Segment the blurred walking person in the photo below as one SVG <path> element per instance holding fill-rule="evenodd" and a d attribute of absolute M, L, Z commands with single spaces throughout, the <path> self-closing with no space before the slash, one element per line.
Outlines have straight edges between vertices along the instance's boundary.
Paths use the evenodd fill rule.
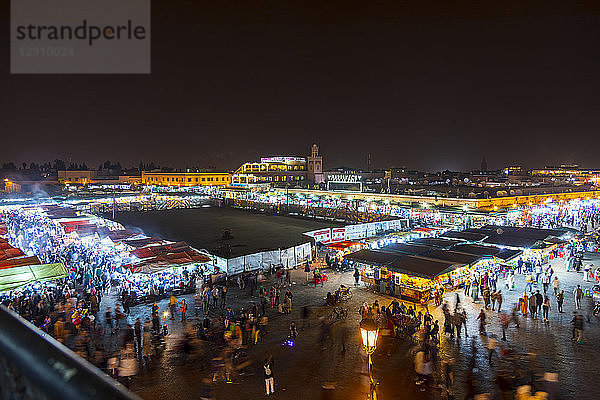
<path fill-rule="evenodd" d="M 558 308 L 558 312 L 561 313 L 563 313 L 564 292 L 564 290 L 561 290 L 556 296 Z"/>
<path fill-rule="evenodd" d="M 180 304 L 181 322 L 186 322 L 186 319 L 187 305 L 185 301 L 185 299 L 182 299 Z"/>
<path fill-rule="evenodd" d="M 273 359 L 270 355 L 269 358 L 265 359 L 263 367 L 266 393 L 267 396 L 274 393 L 274 388 L 273 365 Z"/>
<path fill-rule="evenodd" d="M 553 286 L 555 296 L 559 293 L 560 287 L 560 283 L 557 276 L 555 276 L 553 281 L 552 282 L 552 288 Z"/>
<path fill-rule="evenodd" d="M 478 321 L 479 319 L 479 331 L 480 335 L 487 335 L 485 325 L 487 324 L 486 319 L 486 315 L 484 311 L 484 309 L 481 309 L 480 313 L 477 318 Z"/>
<path fill-rule="evenodd" d="M 580 285 L 576 285 L 578 286 L 575 288 L 573 293 L 574 295 L 576 309 L 581 309 L 581 301 L 583 297 L 583 290 L 582 290 Z"/>
<path fill-rule="evenodd" d="M 550 301 L 548 297 L 546 295 L 545 297 L 542 305 L 543 315 L 543 319 L 546 323 L 547 322 L 549 321 L 548 317 L 550 308 Z"/>

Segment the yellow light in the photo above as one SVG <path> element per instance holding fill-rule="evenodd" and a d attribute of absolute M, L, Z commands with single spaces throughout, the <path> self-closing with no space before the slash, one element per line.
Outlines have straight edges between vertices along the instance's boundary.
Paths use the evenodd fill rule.
<path fill-rule="evenodd" d="M 376 347 L 378 335 L 378 329 L 376 323 L 371 319 L 367 319 L 360 322 L 360 327 L 363 345 L 368 349 L 373 349 Z"/>

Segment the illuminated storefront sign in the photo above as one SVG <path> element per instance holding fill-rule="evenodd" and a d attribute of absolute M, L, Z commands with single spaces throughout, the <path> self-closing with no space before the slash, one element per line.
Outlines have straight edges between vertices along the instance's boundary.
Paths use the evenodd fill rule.
<path fill-rule="evenodd" d="M 302 157 L 288 157 L 278 156 L 276 157 L 271 157 L 261 158 L 261 163 L 288 163 L 299 162 L 301 163 L 306 162 L 306 159 Z"/>
<path fill-rule="evenodd" d="M 362 177 L 361 175 L 341 174 L 337 174 L 333 175 L 328 175 L 328 180 L 329 182 L 350 183 L 357 183 L 362 181 Z"/>

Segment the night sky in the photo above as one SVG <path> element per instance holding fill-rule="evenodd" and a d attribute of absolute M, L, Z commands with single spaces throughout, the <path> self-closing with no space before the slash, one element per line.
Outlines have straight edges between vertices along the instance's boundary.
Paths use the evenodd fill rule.
<path fill-rule="evenodd" d="M 130 165 L 152 161 L 162 165 L 231 168 L 266 155 L 307 155 L 312 142 L 320 144 L 327 168 L 341 166 L 366 167 L 367 153 L 372 152 L 373 167 L 407 166 L 412 169 L 439 170 L 477 169 L 484 155 L 491 169 L 517 163 L 530 167 L 574 161 L 588 167 L 600 167 L 597 157 L 600 134 L 600 2 L 570 2 L 534 1 L 518 7 L 502 1 L 489 5 L 465 2 L 326 1 L 285 2 L 281 1 L 154 1 L 152 18 L 152 75 L 9 75 L 9 1 L 1 2 L 2 32 L 0 75 L 0 161 L 47 161 L 60 158 L 95 166 L 107 159 Z"/>

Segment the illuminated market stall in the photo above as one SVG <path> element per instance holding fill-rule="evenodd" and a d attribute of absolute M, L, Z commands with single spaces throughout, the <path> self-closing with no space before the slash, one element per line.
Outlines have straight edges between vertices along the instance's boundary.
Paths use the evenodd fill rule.
<path fill-rule="evenodd" d="M 430 300 L 432 291 L 437 285 L 441 285 L 445 281 L 447 281 L 450 273 L 462 265 L 448 261 L 417 256 L 404 256 L 391 263 L 387 268 L 391 273 L 390 280 L 390 293 L 404 300 L 415 302 L 426 302 Z"/>
<path fill-rule="evenodd" d="M 207 275 L 216 272 L 211 258 L 192 248 L 184 242 L 169 242 L 155 240 L 147 240 L 148 245 L 137 248 L 131 251 L 131 255 L 139 260 L 126 266 L 131 273 L 126 275 L 126 279 L 131 290 L 140 301 L 153 300 L 164 297 L 168 293 L 182 294 L 195 291 L 196 283 L 192 278 L 192 273 L 198 272 L 200 276 Z M 142 244 L 147 241 L 137 239 L 131 244 Z"/>
<path fill-rule="evenodd" d="M 346 241 L 331 243 L 325 247 L 330 250 L 334 250 L 338 252 L 338 255 L 342 255 L 348 253 L 356 251 L 367 246 L 368 245 L 362 242 L 346 240 Z"/>
<path fill-rule="evenodd" d="M 346 255 L 345 258 L 359 268 L 363 281 L 375 286 L 380 292 L 394 295 L 408 301 L 425 302 L 430 298 L 432 290 L 437 286 L 443 286 L 449 290 L 463 285 L 466 278 L 475 273 L 482 274 L 496 270 L 522 254 L 523 250 L 503 248 L 492 245 L 474 244 L 464 240 L 444 237 L 425 237 L 404 243 L 393 243 L 374 249 L 365 249 Z"/>
<path fill-rule="evenodd" d="M 416 256 L 378 249 L 379 250 L 363 250 L 347 255 L 346 259 L 354 262 L 360 270 L 362 281 L 375 286 L 380 292 L 397 296 L 404 300 L 416 302 L 426 302 L 430 299 L 432 289 L 442 281 L 445 275 L 462 265 L 458 265 L 450 261 L 438 260 L 420 256 Z"/>

